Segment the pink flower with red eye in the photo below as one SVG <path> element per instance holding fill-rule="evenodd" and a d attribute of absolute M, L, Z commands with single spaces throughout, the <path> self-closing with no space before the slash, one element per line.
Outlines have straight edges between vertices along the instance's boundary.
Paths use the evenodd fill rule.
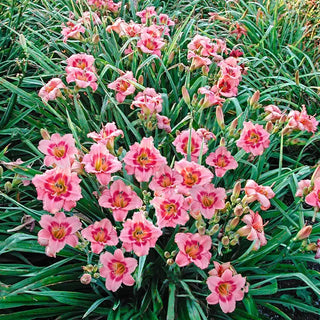
<path fill-rule="evenodd" d="M 67 134 L 61 137 L 57 132 L 51 136 L 50 140 L 40 140 L 38 148 L 39 150 L 46 155 L 44 159 L 44 164 L 47 166 L 51 166 L 54 164 L 59 167 L 64 168 L 69 168 L 74 160 L 75 156 L 78 152 L 77 148 L 75 146 L 75 141 L 72 134 Z"/>
<path fill-rule="evenodd" d="M 82 17 L 76 22 L 83 24 L 87 27 L 91 27 L 91 20 L 94 25 L 98 25 L 102 24 L 102 22 L 97 13 L 93 12 L 85 11 L 84 13 L 83 11 Z"/>
<path fill-rule="evenodd" d="M 130 146 L 130 151 L 128 151 L 123 160 L 126 164 L 125 169 L 129 175 L 134 175 L 138 182 L 148 182 L 152 175 L 154 175 L 162 165 L 167 164 L 166 158 L 163 157 L 158 150 L 154 147 L 153 142 L 153 137 L 146 138 L 144 137 L 139 145 L 137 142 Z"/>
<path fill-rule="evenodd" d="M 106 145 L 109 150 L 113 150 L 114 148 L 114 139 L 119 136 L 124 137 L 123 131 L 117 128 L 114 122 L 110 123 L 108 123 L 102 127 L 102 129 L 99 133 L 93 132 L 87 134 L 87 138 L 91 138 L 96 142 Z"/>
<path fill-rule="evenodd" d="M 270 135 L 262 126 L 258 124 L 254 124 L 251 122 L 244 122 L 242 131 L 239 139 L 236 144 L 240 148 L 244 149 L 247 153 L 251 153 L 255 156 L 262 155 L 265 149 L 269 147 L 270 143 L 270 138 L 269 140 Z"/>
<path fill-rule="evenodd" d="M 207 73 L 209 72 L 209 68 L 208 65 L 212 64 L 212 62 L 209 58 L 203 57 L 199 55 L 192 51 L 188 51 L 188 55 L 187 56 L 188 60 L 192 60 L 190 68 L 190 71 L 196 70 L 197 69 L 203 67 L 205 68 L 205 72 Z"/>
<path fill-rule="evenodd" d="M 302 197 L 308 195 L 310 186 L 311 186 L 311 180 L 302 180 L 298 182 L 298 188 L 295 195 L 297 197 Z"/>
<path fill-rule="evenodd" d="M 165 14 L 160 14 L 159 17 L 159 23 L 167 26 L 174 26 L 175 24 L 175 22 L 171 20 L 169 16 Z"/>
<path fill-rule="evenodd" d="M 221 264 L 215 261 L 213 262 L 215 267 L 215 268 L 208 272 L 209 275 L 212 276 L 216 276 L 221 277 L 225 270 L 230 270 L 234 273 L 231 266 L 230 262 L 225 263 Z"/>
<path fill-rule="evenodd" d="M 66 83 L 75 82 L 77 87 L 80 88 L 84 88 L 91 87 L 93 91 L 96 91 L 98 87 L 97 82 L 96 84 L 97 79 L 93 72 L 88 71 L 77 68 L 76 68 L 71 71 L 67 74 L 66 81 L 68 82 Z"/>
<path fill-rule="evenodd" d="M 63 42 L 66 43 L 69 38 L 79 40 L 81 36 L 82 35 L 80 34 L 85 32 L 85 28 L 79 23 L 75 24 L 72 22 L 67 22 L 67 26 L 66 27 L 63 23 L 62 25 L 62 29 L 61 33 L 64 37 L 63 38 Z"/>
<path fill-rule="evenodd" d="M 211 253 L 208 251 L 211 249 L 212 243 L 210 236 L 204 235 L 188 233 L 177 233 L 175 237 L 175 241 L 177 244 L 180 251 L 177 256 L 175 261 L 178 266 L 182 267 L 187 265 L 193 262 L 195 265 L 201 269 L 206 269 L 210 263 Z"/>
<path fill-rule="evenodd" d="M 318 208 L 320 208 L 320 179 L 316 179 L 314 182 L 314 184 L 312 192 L 307 195 L 305 199 L 305 202 L 311 206 Z"/>
<path fill-rule="evenodd" d="M 257 250 L 262 246 L 266 245 L 267 243 L 264 232 L 264 226 L 262 218 L 257 211 L 255 214 L 251 209 L 250 213 L 246 215 L 242 218 L 242 220 L 246 225 L 237 231 L 240 236 L 246 236 L 248 240 L 252 241 L 256 241 L 255 242 L 253 249 Z"/>
<path fill-rule="evenodd" d="M 264 107 L 264 110 L 267 115 L 266 116 L 264 119 L 266 121 L 276 122 L 276 121 L 281 119 L 284 115 L 284 114 L 277 106 L 273 105 L 269 105 Z"/>
<path fill-rule="evenodd" d="M 75 216 L 71 217 L 66 217 L 63 212 L 58 212 L 53 216 L 47 215 L 43 215 L 39 223 L 42 228 L 38 234 L 38 243 L 42 246 L 46 246 L 46 255 L 50 257 L 56 257 L 56 253 L 62 250 L 66 244 L 75 247 L 78 243 L 78 238 L 75 233 L 81 228 L 81 223 L 78 217 Z"/>
<path fill-rule="evenodd" d="M 127 251 L 132 251 L 138 256 L 143 256 L 149 254 L 149 249 L 155 247 L 158 238 L 162 235 L 162 231 L 158 228 L 153 225 L 152 222 L 146 220 L 143 212 L 135 212 L 132 219 L 128 219 L 124 222 L 122 231 L 119 238 L 123 243 L 123 248 Z"/>
<path fill-rule="evenodd" d="M 127 215 L 128 211 L 142 207 L 143 203 L 142 201 L 134 191 L 121 180 L 119 179 L 112 183 L 110 190 L 106 189 L 103 192 L 99 200 L 99 205 L 105 208 L 111 208 L 115 221 L 124 221 Z"/>
<path fill-rule="evenodd" d="M 118 238 L 117 233 L 111 222 L 106 218 L 102 220 L 94 222 L 94 224 L 90 225 L 86 228 L 81 231 L 82 236 L 86 239 L 91 242 L 91 249 L 93 253 L 99 254 L 103 250 L 105 246 L 115 246 L 118 242 Z"/>
<path fill-rule="evenodd" d="M 191 135 L 190 133 L 190 129 L 182 131 L 176 138 L 173 142 L 172 144 L 176 147 L 176 151 L 182 154 L 186 157 L 187 157 L 188 153 L 188 144 L 190 136 L 191 136 L 191 160 L 196 162 L 201 152 L 201 147 L 202 149 L 202 154 L 205 154 L 208 150 L 208 148 L 205 139 L 201 138 L 193 128 L 191 130 Z"/>
<path fill-rule="evenodd" d="M 206 49 L 211 46 L 211 39 L 207 37 L 199 35 L 195 35 L 194 37 L 188 45 L 188 49 L 196 54 L 198 54 L 202 56 L 209 56 L 209 54 Z"/>
<path fill-rule="evenodd" d="M 241 68 L 238 64 L 238 60 L 236 58 L 232 57 L 228 57 L 227 59 L 221 61 L 218 65 L 219 66 L 223 77 L 226 76 L 227 76 L 232 79 L 239 80 L 241 80 Z"/>
<path fill-rule="evenodd" d="M 261 206 L 261 210 L 265 210 L 269 209 L 271 205 L 269 199 L 272 199 L 275 195 L 275 194 L 269 186 L 264 186 L 258 185 L 255 181 L 251 180 L 248 180 L 245 186 L 245 191 L 247 198 L 247 203 L 250 203 L 256 201 L 260 202 Z"/>
<path fill-rule="evenodd" d="M 233 79 L 228 76 L 225 76 L 220 78 L 217 84 L 217 87 L 221 95 L 228 98 L 237 96 L 238 92 L 239 79 Z"/>
<path fill-rule="evenodd" d="M 120 18 L 119 18 L 111 25 L 107 26 L 106 31 L 110 33 L 113 31 L 117 33 L 121 37 L 126 35 L 126 29 L 128 25 L 125 21 Z"/>
<path fill-rule="evenodd" d="M 162 111 L 162 104 L 163 100 L 161 96 L 161 94 L 159 94 L 152 88 L 146 88 L 143 92 L 139 92 L 135 97 L 133 102 L 132 102 L 131 106 L 132 110 L 135 106 L 136 107 L 141 109 L 141 113 L 147 117 L 151 114 L 158 113 Z"/>
<path fill-rule="evenodd" d="M 159 115 L 160 114 L 156 114 L 157 124 L 158 128 L 161 129 L 165 130 L 167 133 L 171 133 L 172 130 L 170 126 L 170 121 L 171 121 L 168 117 Z"/>
<path fill-rule="evenodd" d="M 137 260 L 133 258 L 125 258 L 121 250 L 120 249 L 116 249 L 113 256 L 109 251 L 104 253 L 100 256 L 100 260 L 103 266 L 99 269 L 100 275 L 106 279 L 105 283 L 107 290 L 110 290 L 114 292 L 118 290 L 122 283 L 127 286 L 132 286 L 135 281 L 131 275 L 137 267 Z"/>
<path fill-rule="evenodd" d="M 140 40 L 137 42 L 137 46 L 141 51 L 145 53 L 157 55 L 159 57 L 161 57 L 161 50 L 165 44 L 165 43 L 162 38 L 157 38 L 143 31 L 142 32 L 140 36 Z"/>
<path fill-rule="evenodd" d="M 225 208 L 226 193 L 224 188 L 216 188 L 211 184 L 207 184 L 202 186 L 198 186 L 191 189 L 190 193 L 193 199 L 193 212 L 197 208 L 205 218 L 210 219 L 214 216 L 216 210 Z"/>
<path fill-rule="evenodd" d="M 188 206 L 183 196 L 178 194 L 171 190 L 166 190 L 161 196 L 157 196 L 149 202 L 154 206 L 156 213 L 157 223 L 160 228 L 169 227 L 175 227 L 179 224 L 180 225 L 185 225 L 188 220 L 189 220 L 189 216 L 187 212 Z"/>
<path fill-rule="evenodd" d="M 239 166 L 237 162 L 234 158 L 229 151 L 227 151 L 226 147 L 221 146 L 217 148 L 217 149 L 214 153 L 210 153 L 206 160 L 206 164 L 210 165 L 215 167 L 215 173 L 217 177 L 223 177 L 227 170 L 235 169 Z"/>
<path fill-rule="evenodd" d="M 145 10 L 137 12 L 136 15 L 141 18 L 141 22 L 144 24 L 146 23 L 148 19 L 154 16 L 157 16 L 154 5 L 149 7 L 148 6 Z"/>
<path fill-rule="evenodd" d="M 208 184 L 212 181 L 213 175 L 211 171 L 203 166 L 194 162 L 189 162 L 183 159 L 175 163 L 174 169 L 181 175 L 183 179 L 182 183 L 178 186 L 178 190 L 180 193 L 189 194 L 192 188 L 196 186 Z"/>
<path fill-rule="evenodd" d="M 60 89 L 65 89 L 66 87 L 63 83 L 61 79 L 57 78 L 52 78 L 47 84 L 41 88 L 38 95 L 42 98 L 43 101 L 55 100 L 57 97 L 61 97 L 62 95 Z"/>
<path fill-rule="evenodd" d="M 120 161 L 108 151 L 105 145 L 101 144 L 93 144 L 90 149 L 90 152 L 83 157 L 82 163 L 85 165 L 85 169 L 87 173 L 91 173 L 95 174 L 100 184 L 106 185 L 110 182 L 111 178 L 111 173 L 114 173 L 122 169 L 122 165 Z"/>
<path fill-rule="evenodd" d="M 88 55 L 84 53 L 79 53 L 81 54 L 75 54 L 70 57 L 67 59 L 67 63 L 66 72 L 68 73 L 72 73 L 75 71 L 80 71 L 77 69 L 93 72 L 95 72 L 95 69 L 94 64 L 95 60 L 93 56 L 92 55 Z"/>
<path fill-rule="evenodd" d="M 43 209 L 51 213 L 56 213 L 62 208 L 69 212 L 76 205 L 76 201 L 82 198 L 80 184 L 79 186 L 81 180 L 78 178 L 76 173 L 70 172 L 70 169 L 63 169 L 58 167 L 51 170 L 47 170 L 44 174 L 40 175 L 36 175 L 32 180 L 32 182 L 35 186 L 37 190 L 37 200 L 43 200 Z"/>
<path fill-rule="evenodd" d="M 115 2 L 112 0 L 107 0 L 106 5 L 106 9 L 110 11 L 116 13 L 114 12 L 118 12 L 121 7 L 121 1 L 117 3 L 113 3 Z"/>
<path fill-rule="evenodd" d="M 161 165 L 155 173 L 149 185 L 149 189 L 150 189 L 157 193 L 161 193 L 169 189 L 173 189 L 178 185 L 182 183 L 183 179 L 181 175 L 177 172 L 166 165 Z"/>
<path fill-rule="evenodd" d="M 141 34 L 142 33 L 147 34 L 154 38 L 161 38 L 161 31 L 160 26 L 154 25 L 152 25 L 148 27 L 143 27 Z"/>
<path fill-rule="evenodd" d="M 131 83 L 133 82 L 137 82 L 137 81 L 133 76 L 133 75 L 132 71 L 127 71 L 127 72 L 108 85 L 108 88 L 113 90 L 117 92 L 116 95 L 116 100 L 120 103 L 121 103 L 125 100 L 126 96 L 133 94 L 135 90 L 135 86 Z"/>
<path fill-rule="evenodd" d="M 130 23 L 125 25 L 124 29 L 127 36 L 132 38 L 137 36 L 140 35 L 142 28 L 142 26 L 141 25 L 136 23 L 132 21 L 130 21 Z"/>
<path fill-rule="evenodd" d="M 198 93 L 200 94 L 204 94 L 205 96 L 205 97 L 201 105 L 204 108 L 208 108 L 215 105 L 222 105 L 225 100 L 224 98 L 220 97 L 219 92 L 217 86 L 214 86 L 210 89 L 205 88 L 207 87 L 202 87 L 198 89 Z"/>
<path fill-rule="evenodd" d="M 94 6 L 98 8 L 100 8 L 106 5 L 106 0 L 88 0 L 88 4 L 92 6 Z"/>
<path fill-rule="evenodd" d="M 195 132 L 201 137 L 199 138 L 205 139 L 206 142 L 209 142 L 211 140 L 216 140 L 216 136 L 211 132 L 204 128 L 200 128 Z"/>
<path fill-rule="evenodd" d="M 301 112 L 297 111 L 292 111 L 289 113 L 287 118 L 289 121 L 287 126 L 291 129 L 294 130 L 306 131 L 314 133 L 316 132 L 318 128 L 317 127 L 319 123 L 316 119 L 316 118 L 307 114 L 306 108 L 304 105 Z"/>
<path fill-rule="evenodd" d="M 221 308 L 224 313 L 230 313 L 234 311 L 236 307 L 236 301 L 240 301 L 243 300 L 245 291 L 246 279 L 239 274 L 234 275 L 230 269 L 225 270 L 221 276 L 212 276 L 208 277 L 207 282 L 208 287 L 211 292 L 207 299 L 208 304 L 219 304 Z"/>

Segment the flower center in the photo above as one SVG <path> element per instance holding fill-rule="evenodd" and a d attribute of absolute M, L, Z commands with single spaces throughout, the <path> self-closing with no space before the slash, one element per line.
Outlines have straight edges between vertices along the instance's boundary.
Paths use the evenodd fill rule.
<path fill-rule="evenodd" d="M 214 204 L 215 200 L 215 198 L 211 196 L 207 195 L 204 195 L 203 197 L 202 195 L 201 202 L 202 203 L 204 207 L 210 207 Z"/>
<path fill-rule="evenodd" d="M 253 144 L 257 144 L 259 142 L 260 138 L 260 136 L 255 132 L 251 132 L 248 141 L 249 139 L 249 142 Z"/>
<path fill-rule="evenodd" d="M 84 81 L 88 81 L 88 78 L 86 74 L 84 73 L 82 74 L 76 74 L 76 79 L 79 80 Z"/>
<path fill-rule="evenodd" d="M 161 187 L 168 187 L 172 185 L 171 177 L 167 174 L 163 174 L 160 179 L 160 183 Z"/>
<path fill-rule="evenodd" d="M 86 67 L 86 62 L 84 60 L 80 60 L 76 62 L 76 67 L 82 69 L 83 71 Z"/>
<path fill-rule="evenodd" d="M 59 179 L 59 180 L 55 182 L 52 186 L 53 193 L 58 196 L 60 196 L 62 194 L 66 193 L 67 189 L 67 185 L 66 187 L 65 182 L 63 179 Z"/>
<path fill-rule="evenodd" d="M 186 254 L 189 255 L 190 258 L 195 259 L 196 259 L 199 252 L 199 244 L 197 243 L 198 244 L 186 245 L 185 250 Z"/>
<path fill-rule="evenodd" d="M 66 233 L 66 231 L 65 227 L 61 226 L 57 226 L 53 228 L 51 233 L 53 237 L 59 240 L 65 237 Z"/>
<path fill-rule="evenodd" d="M 222 167 L 226 167 L 227 165 L 226 157 L 223 155 L 219 155 L 216 163 L 218 165 L 216 166 Z"/>
<path fill-rule="evenodd" d="M 48 93 L 50 93 L 54 88 L 55 90 L 55 86 L 52 86 L 48 85 L 45 87 L 45 91 Z"/>
<path fill-rule="evenodd" d="M 107 171 L 108 169 L 108 163 L 105 157 L 106 156 L 101 156 L 103 157 L 99 157 L 95 162 L 95 170 L 98 171 Z"/>
<path fill-rule="evenodd" d="M 198 175 L 196 173 L 190 172 L 184 172 L 183 177 L 184 175 L 184 183 L 188 186 L 192 186 L 198 182 Z"/>
<path fill-rule="evenodd" d="M 155 41 L 151 40 L 153 39 L 149 39 L 145 42 L 145 46 L 150 50 L 154 50 L 156 47 Z"/>
<path fill-rule="evenodd" d="M 219 295 L 224 297 L 228 296 L 231 288 L 231 285 L 228 283 L 221 283 L 218 288 Z"/>
<path fill-rule="evenodd" d="M 143 167 L 144 167 L 152 161 L 149 158 L 147 153 L 146 152 L 142 152 L 138 157 L 137 160 L 139 164 Z"/>
<path fill-rule="evenodd" d="M 123 275 L 126 270 L 126 266 L 123 263 L 119 262 L 114 262 L 112 266 L 113 266 L 113 271 L 114 275 L 119 276 Z"/>
<path fill-rule="evenodd" d="M 120 208 L 125 208 L 128 204 L 127 196 L 126 198 L 123 194 L 123 191 L 120 191 L 119 194 L 118 194 L 114 197 L 113 206 Z"/>
<path fill-rule="evenodd" d="M 144 230 L 143 230 L 141 226 L 137 226 L 133 232 L 132 236 L 138 241 L 141 241 L 145 236 Z"/>
<path fill-rule="evenodd" d="M 63 158 L 65 154 L 65 152 L 66 150 L 64 145 L 60 145 L 60 146 L 57 145 L 53 147 L 53 153 L 56 158 Z"/>
<path fill-rule="evenodd" d="M 129 87 L 130 85 L 131 84 L 126 81 L 121 81 L 121 83 L 119 85 L 119 91 L 121 92 L 125 92 Z"/>
<path fill-rule="evenodd" d="M 165 204 L 164 207 L 165 211 L 165 215 L 171 217 L 171 216 L 175 216 L 177 211 L 176 205 L 172 203 L 168 204 Z"/>
<path fill-rule="evenodd" d="M 100 228 L 100 230 L 95 234 L 94 234 L 93 238 L 98 242 L 106 242 L 106 234 L 104 230 Z"/>

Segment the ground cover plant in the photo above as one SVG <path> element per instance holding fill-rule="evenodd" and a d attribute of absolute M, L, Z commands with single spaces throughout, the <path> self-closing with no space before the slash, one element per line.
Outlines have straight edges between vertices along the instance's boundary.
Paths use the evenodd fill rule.
<path fill-rule="evenodd" d="M 58 0 L 54 1 L 4 1 L 0 3 L 1 20 L 0 50 L 1 54 L 0 185 L 0 319 L 105 319 L 317 319 L 319 312 L 320 283 L 319 274 L 320 240 L 319 208 L 320 204 L 319 134 L 319 52 L 318 9 L 312 1 L 166 1 Z"/>

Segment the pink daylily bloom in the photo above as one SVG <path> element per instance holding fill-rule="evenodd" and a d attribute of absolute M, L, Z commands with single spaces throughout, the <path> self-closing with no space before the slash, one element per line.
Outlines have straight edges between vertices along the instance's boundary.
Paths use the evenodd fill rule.
<path fill-rule="evenodd" d="M 63 83 L 61 79 L 57 78 L 53 78 L 45 85 L 41 88 L 38 95 L 42 98 L 43 101 L 55 100 L 57 97 L 61 97 L 62 95 L 60 89 L 65 89 L 66 87 Z"/>
<path fill-rule="evenodd" d="M 252 153 L 255 156 L 262 155 L 265 149 L 269 147 L 270 143 L 270 138 L 269 140 L 270 135 L 262 126 L 258 124 L 254 124 L 251 122 L 244 122 L 242 131 L 239 139 L 236 144 L 239 147 L 243 149 L 248 153 Z"/>
<path fill-rule="evenodd" d="M 284 114 L 277 106 L 273 105 L 268 105 L 264 107 L 264 110 L 267 115 L 266 116 L 264 119 L 266 121 L 276 122 L 276 121 L 281 119 L 281 118 Z"/>
<path fill-rule="evenodd" d="M 211 132 L 204 128 L 199 128 L 196 132 L 203 140 L 204 138 L 206 142 L 209 142 L 211 140 L 216 140 L 216 136 Z"/>
<path fill-rule="evenodd" d="M 205 269 L 208 267 L 210 260 L 212 254 L 208 251 L 211 249 L 212 243 L 210 236 L 204 235 L 188 233 L 177 233 L 175 237 L 175 241 L 177 244 L 180 251 L 177 256 L 175 261 L 178 266 L 182 267 L 187 265 L 193 262 L 195 265 L 201 269 Z"/>
<path fill-rule="evenodd" d="M 69 168 L 73 162 L 78 151 L 75 145 L 75 141 L 72 134 L 67 134 L 61 137 L 57 132 L 51 136 L 50 140 L 40 140 L 38 148 L 39 150 L 46 155 L 44 159 L 44 164 L 47 166 L 51 166 L 54 164 L 59 167 L 64 168 Z"/>
<path fill-rule="evenodd" d="M 135 97 L 133 102 L 132 103 L 131 108 L 136 107 L 141 109 L 141 113 L 145 115 L 147 117 L 151 114 L 158 113 L 162 111 L 162 104 L 163 100 L 161 96 L 161 94 L 159 94 L 152 88 L 146 88 L 143 92 L 139 92 Z"/>
<path fill-rule="evenodd" d="M 94 222 L 95 223 L 90 225 L 81 231 L 82 236 L 86 239 L 91 242 L 91 249 L 93 253 L 99 254 L 103 250 L 105 246 L 115 246 L 118 242 L 118 238 L 117 233 L 111 222 L 106 218 L 102 220 Z"/>
<path fill-rule="evenodd" d="M 149 189 L 150 189 L 157 193 L 161 193 L 165 191 L 165 190 L 172 189 L 176 188 L 176 186 L 182 183 L 183 179 L 181 175 L 176 171 L 172 169 L 168 166 L 167 165 L 163 165 L 156 171 L 149 185 Z"/>
<path fill-rule="evenodd" d="M 116 249 L 113 256 L 110 252 L 106 252 L 100 256 L 100 260 L 103 266 L 99 269 L 100 275 L 106 279 L 105 283 L 107 290 L 110 290 L 114 292 L 118 290 L 122 283 L 127 286 L 132 286 L 135 281 L 131 275 L 137 267 L 137 260 L 133 258 L 125 258 L 121 250 L 120 249 Z"/>
<path fill-rule="evenodd" d="M 115 221 L 124 221 L 127 215 L 128 211 L 140 208 L 143 204 L 142 200 L 138 196 L 134 191 L 121 180 L 119 179 L 112 183 L 109 189 L 105 189 L 99 199 L 99 205 L 105 208 L 111 208 Z"/>
<path fill-rule="evenodd" d="M 102 24 L 102 22 L 100 18 L 97 13 L 93 12 L 85 11 L 84 13 L 83 11 L 82 17 L 76 22 L 83 24 L 87 27 L 90 27 L 91 25 L 91 20 L 94 25 L 98 25 Z"/>
<path fill-rule="evenodd" d="M 231 270 L 226 269 L 221 276 L 210 276 L 207 280 L 207 284 L 211 293 L 207 298 L 207 302 L 210 304 L 219 304 L 221 308 L 224 313 L 230 313 L 234 311 L 236 307 L 236 301 L 241 301 L 244 296 L 246 282 L 246 278 L 243 277 L 239 274 L 233 275 Z"/>
<path fill-rule="evenodd" d="M 161 129 L 165 130 L 167 133 L 171 133 L 172 129 L 171 130 L 170 123 L 171 119 L 167 118 L 169 117 L 158 115 L 160 114 L 156 114 L 157 124 L 158 128 Z"/>
<path fill-rule="evenodd" d="M 111 178 L 111 173 L 114 173 L 122 169 L 122 165 L 120 161 L 114 156 L 109 152 L 105 145 L 101 144 L 93 144 L 90 149 L 90 152 L 84 156 L 82 162 L 85 166 L 86 172 L 95 174 L 100 184 L 106 185 L 110 182 Z"/>
<path fill-rule="evenodd" d="M 211 184 L 207 184 L 202 186 L 198 186 L 191 189 L 190 193 L 193 199 L 193 210 L 198 209 L 205 218 L 210 219 L 215 215 L 216 210 L 220 209 L 224 209 L 225 205 L 226 193 L 224 188 L 216 188 Z"/>
<path fill-rule="evenodd" d="M 188 60 L 192 60 L 190 68 L 191 72 L 192 71 L 199 68 L 204 67 L 206 72 L 208 73 L 209 72 L 209 68 L 208 65 L 212 64 L 212 62 L 209 58 L 203 57 L 199 55 L 192 51 L 188 51 L 188 55 L 187 56 Z"/>
<path fill-rule="evenodd" d="M 123 160 L 126 164 L 125 169 L 129 175 L 135 175 L 137 181 L 142 182 L 148 182 L 152 175 L 154 175 L 161 166 L 162 165 L 167 163 L 166 159 L 160 153 L 154 146 L 153 141 L 153 137 L 146 138 L 144 137 L 139 145 L 137 142 L 130 146 L 130 151 L 128 151 Z"/>
<path fill-rule="evenodd" d="M 179 224 L 180 225 L 184 225 L 189 220 L 189 216 L 187 212 L 188 207 L 183 196 L 171 190 L 164 192 L 161 196 L 157 196 L 149 202 L 154 206 L 156 213 L 157 223 L 160 228 L 169 227 L 175 227 Z"/>
<path fill-rule="evenodd" d="M 231 78 L 228 76 L 224 76 L 220 78 L 217 84 L 217 89 L 219 90 L 219 94 L 223 96 L 228 98 L 237 96 L 238 92 L 239 79 L 235 79 Z"/>
<path fill-rule="evenodd" d="M 47 170 L 45 173 L 40 175 L 38 173 L 32 180 L 32 182 L 35 186 L 37 190 L 37 200 L 43 200 L 43 209 L 51 213 L 56 213 L 62 208 L 69 212 L 73 207 L 75 207 L 78 200 L 82 198 L 80 184 L 79 186 L 81 180 L 78 178 L 76 173 L 70 171 L 70 169 L 65 169 L 57 167 L 57 168 L 51 170 Z"/>
<path fill-rule="evenodd" d="M 162 231 L 158 228 L 154 226 L 151 222 L 146 219 L 143 212 L 135 212 L 132 219 L 128 219 L 124 222 L 122 231 L 119 238 L 123 243 L 123 248 L 127 251 L 133 251 L 138 256 L 143 256 L 149 254 L 149 249 L 155 247 L 158 238 L 162 235 Z"/>
<path fill-rule="evenodd" d="M 111 25 L 107 26 L 106 31 L 110 33 L 113 31 L 117 33 L 121 37 L 126 35 L 126 29 L 128 25 L 125 21 L 120 18 L 119 18 Z"/>
<path fill-rule="evenodd" d="M 63 23 L 62 25 L 62 29 L 61 33 L 64 37 L 63 38 L 63 42 L 66 43 L 69 38 L 79 40 L 81 37 L 81 33 L 83 33 L 85 32 L 85 28 L 79 23 L 67 22 L 67 26 L 66 27 Z"/>
<path fill-rule="evenodd" d="M 148 7 L 144 10 L 137 12 L 136 15 L 141 18 L 141 21 L 144 25 L 147 21 L 147 20 L 151 18 L 152 17 L 157 16 L 157 14 L 154 6 L 149 6 L 151 7 Z"/>
<path fill-rule="evenodd" d="M 267 243 L 264 232 L 264 226 L 262 218 L 257 211 L 255 214 L 251 209 L 250 213 L 246 215 L 242 218 L 242 220 L 246 225 L 237 231 L 240 236 L 246 236 L 248 240 L 252 241 L 256 241 L 253 248 L 255 250 L 257 250 L 262 246 L 266 245 Z"/>
<path fill-rule="evenodd" d="M 297 197 L 301 197 L 305 196 L 310 192 L 308 192 L 311 185 L 311 180 L 307 179 L 308 180 L 302 180 L 298 182 L 298 188 L 295 195 Z"/>
<path fill-rule="evenodd" d="M 158 38 L 154 37 L 148 33 L 142 31 L 141 36 L 140 34 L 140 39 L 137 43 L 137 47 L 140 48 L 141 51 L 145 53 L 157 55 L 157 56 L 161 57 L 161 50 L 165 44 L 165 43 L 162 38 Z"/>
<path fill-rule="evenodd" d="M 295 130 L 306 131 L 314 133 L 318 130 L 318 126 L 319 122 L 317 121 L 315 117 L 308 115 L 305 106 L 303 106 L 301 112 L 297 111 L 291 111 L 288 115 L 287 119 L 289 120 L 288 125 L 289 129 Z"/>
<path fill-rule="evenodd" d="M 75 82 L 77 87 L 80 88 L 84 88 L 91 87 L 93 91 L 96 91 L 98 87 L 97 82 L 96 84 L 97 79 L 93 72 L 80 69 L 81 68 L 74 68 L 73 70 L 68 73 L 66 79 L 67 83 L 74 82 Z"/>
<path fill-rule="evenodd" d="M 95 72 L 95 68 L 94 65 L 95 59 L 92 55 L 88 55 L 84 53 L 79 53 L 81 54 L 75 54 L 71 56 L 67 59 L 67 63 L 66 72 L 69 73 L 76 71 L 75 69 L 86 70 L 86 71 Z"/>
<path fill-rule="evenodd" d="M 232 271 L 230 262 L 225 263 L 221 264 L 215 261 L 213 262 L 215 268 L 209 271 L 208 274 L 211 276 L 216 276 L 221 277 L 225 270 L 230 270 Z"/>
<path fill-rule="evenodd" d="M 235 169 L 238 167 L 238 163 L 227 149 L 226 147 L 221 146 L 217 148 L 217 149 L 214 153 L 210 153 L 206 160 L 206 164 L 210 165 L 215 167 L 215 173 L 217 177 L 223 177 L 227 170 Z"/>
<path fill-rule="evenodd" d="M 191 135 L 190 133 L 190 129 L 182 131 L 176 138 L 173 142 L 172 144 L 176 147 L 176 151 L 182 154 L 187 158 L 188 150 L 188 146 L 190 135 L 191 137 L 191 146 L 190 151 L 191 157 L 191 161 L 197 161 L 200 154 L 202 147 L 202 154 L 205 154 L 208 150 L 208 148 L 205 139 L 201 138 L 193 128 L 191 130 Z"/>
<path fill-rule="evenodd" d="M 183 177 L 183 181 L 178 187 L 179 192 L 186 194 L 190 194 L 189 193 L 193 187 L 210 183 L 213 177 L 213 175 L 211 171 L 203 166 L 194 162 L 189 162 L 183 159 L 175 163 L 174 169 Z"/>
<path fill-rule="evenodd" d="M 198 93 L 206 95 L 205 96 L 202 105 L 203 108 L 208 108 L 212 106 L 218 105 L 222 105 L 225 100 L 225 99 L 220 96 L 219 93 L 217 86 L 214 86 L 210 89 L 205 88 L 207 87 L 202 87 L 198 89 Z"/>
<path fill-rule="evenodd" d="M 116 95 L 116 100 L 120 103 L 121 103 L 125 100 L 126 96 L 133 94 L 135 91 L 135 86 L 130 82 L 137 82 L 137 81 L 133 76 L 133 75 L 132 71 L 127 71 L 127 72 L 108 85 L 108 88 L 113 90 L 117 92 Z"/>
<path fill-rule="evenodd" d="M 218 65 L 219 66 L 223 77 L 226 76 L 227 76 L 232 79 L 239 80 L 241 80 L 241 68 L 238 64 L 238 59 L 237 59 L 233 57 L 229 57 L 226 59 L 221 61 Z"/>
<path fill-rule="evenodd" d="M 272 199 L 275 195 L 275 194 L 269 186 L 263 186 L 259 185 L 253 180 L 248 180 L 245 186 L 245 191 L 247 198 L 247 202 L 250 203 L 256 201 L 260 202 L 261 206 L 261 210 L 265 210 L 269 209 L 271 205 L 269 199 Z"/>
<path fill-rule="evenodd" d="M 320 208 L 320 179 L 316 179 L 314 182 L 314 184 L 312 192 L 307 195 L 305 199 L 305 202 L 311 206 L 318 208 Z"/>
<path fill-rule="evenodd" d="M 53 216 L 47 215 L 42 215 L 41 219 L 39 223 L 42 228 L 38 234 L 38 241 L 41 246 L 46 246 L 45 250 L 47 255 L 51 257 L 56 257 L 56 253 L 63 249 L 66 244 L 75 247 L 78 243 L 78 238 L 75 233 L 81 228 L 81 223 L 78 217 L 75 216 L 71 217 L 66 217 L 63 212 L 58 212 Z"/>
<path fill-rule="evenodd" d="M 174 26 L 175 24 L 175 22 L 171 20 L 169 16 L 165 14 L 161 14 L 163 13 L 159 14 L 159 20 L 160 24 L 163 24 L 167 26 Z"/>

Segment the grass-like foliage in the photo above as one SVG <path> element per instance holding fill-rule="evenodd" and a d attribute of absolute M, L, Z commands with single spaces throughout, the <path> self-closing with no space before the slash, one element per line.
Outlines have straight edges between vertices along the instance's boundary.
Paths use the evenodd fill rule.
<path fill-rule="evenodd" d="M 319 260 L 320 256 L 320 194 L 319 77 L 319 25 L 320 11 L 315 1 L 265 0 L 253 1 L 195 1 L 78 0 L 2 1 L 0 6 L 0 320 L 29 319 L 318 319 L 320 290 Z"/>

